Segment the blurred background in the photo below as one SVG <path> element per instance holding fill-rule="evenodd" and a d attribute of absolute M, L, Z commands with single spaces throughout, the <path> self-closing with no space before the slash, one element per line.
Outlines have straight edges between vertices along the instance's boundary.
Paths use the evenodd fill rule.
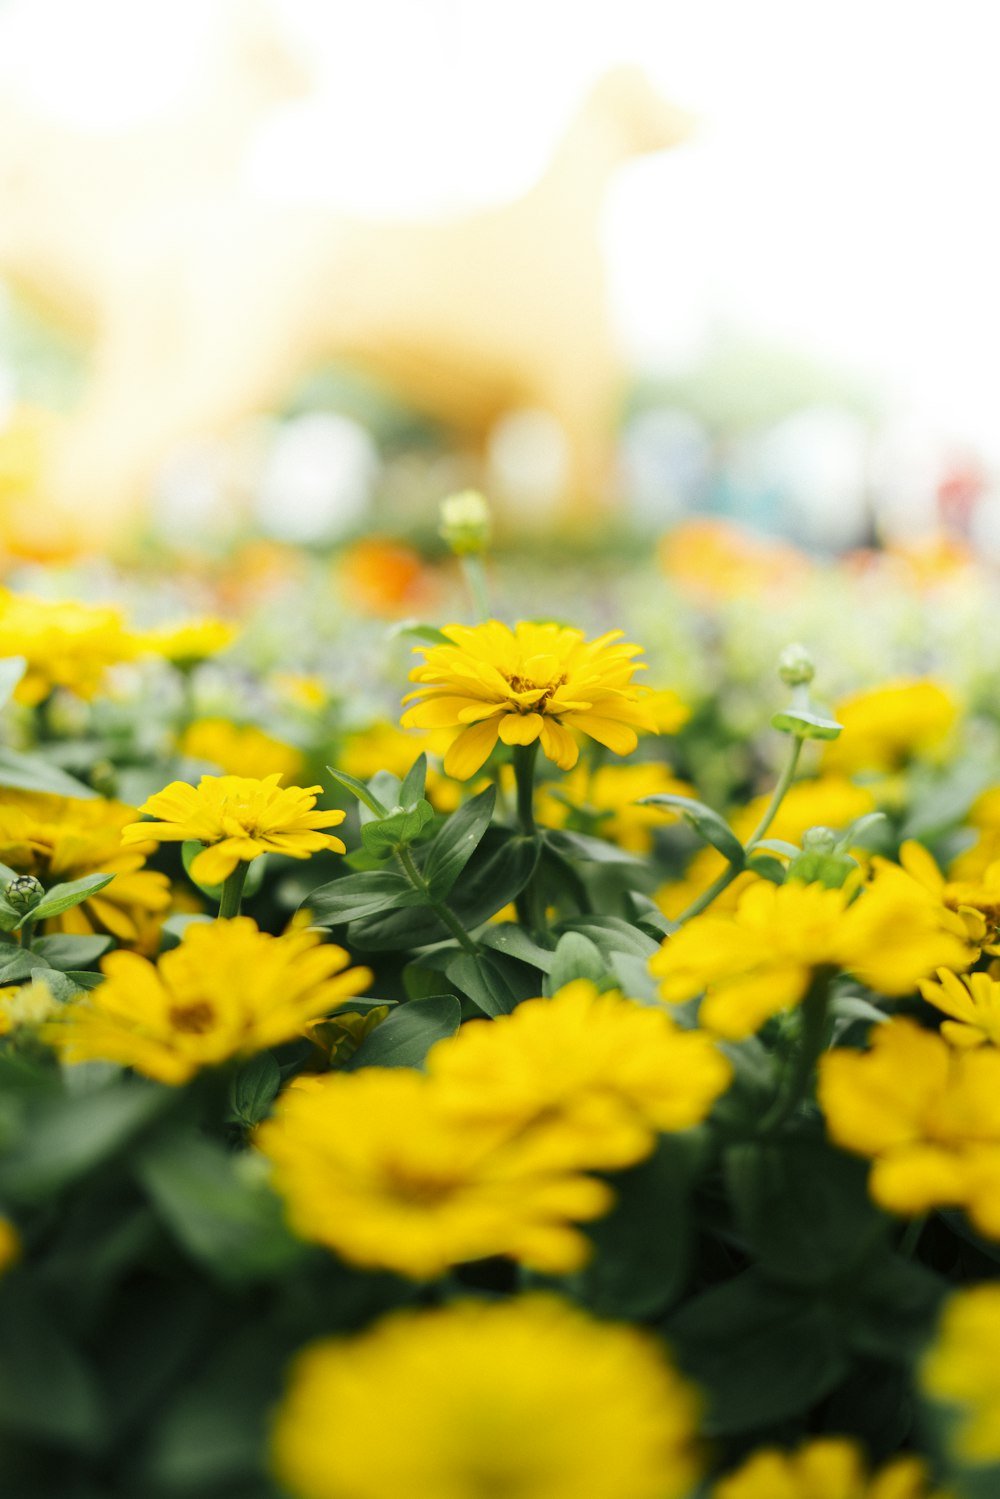
<path fill-rule="evenodd" d="M 935 7 L 895 1 L 620 0 L 613 6 L 461 0 L 170 0 L 0 0 L 0 538 L 14 557 L 121 548 L 139 536 L 166 546 L 225 547 L 249 534 L 322 546 L 373 533 L 405 537 L 433 529 L 440 496 L 473 484 L 494 498 L 502 537 L 656 535 L 693 516 L 733 520 L 823 554 L 941 534 L 988 557 L 999 555 L 1000 225 L 993 199 L 1000 105 L 994 77 L 1000 17 L 980 0 Z"/>

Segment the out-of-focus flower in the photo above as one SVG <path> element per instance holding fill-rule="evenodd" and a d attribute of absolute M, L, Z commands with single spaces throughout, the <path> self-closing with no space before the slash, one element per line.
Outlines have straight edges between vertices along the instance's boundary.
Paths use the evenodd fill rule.
<path fill-rule="evenodd" d="M 926 1355 L 920 1368 L 923 1391 L 933 1399 L 959 1409 L 960 1415 L 954 1438 L 955 1454 L 962 1460 L 977 1465 L 1000 1461 L 1000 1363 L 996 1357 L 1000 1340 L 1000 1285 L 984 1284 L 957 1290 L 946 1302 L 935 1343 Z"/>
<path fill-rule="evenodd" d="M 793 1452 L 768 1447 L 754 1452 L 736 1471 L 717 1481 L 711 1491 L 711 1499 L 948 1499 L 942 1491 L 931 1491 L 927 1465 L 915 1456 L 898 1457 L 871 1473 L 859 1444 L 852 1439 L 832 1437 L 811 1440 Z"/>
<path fill-rule="evenodd" d="M 13 696 L 30 707 L 39 703 L 56 687 L 67 688 L 86 700 L 92 698 L 104 688 L 109 668 L 134 659 L 140 648 L 139 638 L 127 628 L 121 612 L 113 607 L 42 600 L 0 589 L 0 657 L 24 656 L 28 667 Z"/>
<path fill-rule="evenodd" d="M 181 737 L 178 747 L 182 753 L 192 758 L 213 763 L 227 774 L 244 778 L 258 779 L 277 772 L 284 779 L 292 779 L 300 774 L 304 766 L 304 757 L 295 746 L 274 738 L 253 725 L 237 725 L 224 718 L 198 719 L 190 724 Z"/>
<path fill-rule="evenodd" d="M 349 956 L 340 946 L 322 944 L 319 933 L 299 930 L 275 937 L 259 931 L 252 919 L 242 918 L 188 925 L 180 944 L 162 955 L 156 964 L 134 954 L 115 952 L 101 961 L 106 981 L 62 1008 L 40 1033 L 70 1063 L 101 1059 L 130 1067 L 169 1085 L 183 1084 L 201 1068 L 220 1064 L 231 1057 L 249 1055 L 302 1034 L 305 1027 L 364 991 L 373 979 L 366 968 L 347 968 Z"/>
<path fill-rule="evenodd" d="M 540 786 L 536 814 L 544 825 L 560 828 L 572 822 L 580 822 L 584 830 L 606 838 L 627 850 L 642 854 L 651 851 L 653 840 L 653 829 L 664 824 L 663 812 L 654 807 L 637 805 L 639 798 L 655 794 L 693 795 L 692 786 L 675 778 L 662 762 L 601 765 L 592 770 L 580 763 L 559 782 Z"/>
<path fill-rule="evenodd" d="M 422 684 L 404 700 L 416 704 L 403 715 L 403 727 L 452 730 L 455 736 L 444 759 L 444 772 L 464 781 L 481 768 L 499 740 L 508 746 L 527 745 L 540 740 L 543 753 L 565 771 L 574 766 L 580 753 L 572 730 L 588 735 L 618 754 L 629 754 L 636 748 L 638 728 L 650 733 L 656 728 L 646 712 L 640 688 L 632 682 L 640 647 L 622 642 L 617 631 L 588 642 L 581 631 L 556 625 L 520 622 L 512 629 L 496 620 L 474 627 L 452 625 L 443 630 L 451 644 L 421 647 L 426 661 L 409 673 L 412 681 Z"/>
<path fill-rule="evenodd" d="M 278 1479 L 298 1499 L 386 1499 L 390 1496 L 440 1499 L 624 1499 L 683 1499 L 697 1482 L 700 1464 L 696 1444 L 699 1398 L 666 1361 L 661 1347 L 640 1330 L 596 1320 L 556 1298 L 533 1294 L 494 1304 L 484 1300 L 455 1302 L 444 1308 L 396 1312 L 356 1338 L 323 1341 L 305 1349 L 293 1364 L 272 1437 Z M 350 1441 L 329 1441 L 329 1413 L 335 1411 Z"/>
<path fill-rule="evenodd" d="M 325 684 L 319 676 L 313 674 L 287 671 L 274 672 L 269 680 L 274 691 L 293 706 L 305 712 L 312 713 L 318 712 L 325 708 L 329 701 L 329 693 Z"/>
<path fill-rule="evenodd" d="M 336 584 L 347 596 L 354 607 L 372 615 L 394 617 L 418 610 L 429 602 L 432 592 L 430 575 L 420 555 L 405 544 L 385 538 L 369 537 L 355 543 L 341 553 L 335 565 Z"/>
<path fill-rule="evenodd" d="M 130 848 L 122 848 L 122 830 L 134 820 L 137 810 L 114 801 L 73 799 L 40 792 L 7 790 L 0 799 L 0 861 L 22 874 L 36 876 L 45 886 L 69 882 L 93 873 L 115 874 L 114 880 L 89 898 L 48 921 L 45 929 L 83 935 L 106 932 L 126 945 L 146 952 L 156 949 L 160 925 L 172 901 L 168 876 L 142 867 L 155 846 L 149 839 L 132 839 Z"/>
<path fill-rule="evenodd" d="M 928 680 L 894 682 L 856 695 L 837 704 L 834 717 L 842 724 L 842 734 L 824 747 L 823 768 L 851 774 L 860 770 L 887 772 L 897 771 L 913 760 L 940 756 L 958 718 L 958 706 L 951 692 L 940 684 Z"/>
<path fill-rule="evenodd" d="M 422 752 L 439 756 L 446 752 L 452 736 L 445 729 L 431 733 L 405 730 L 388 721 L 380 720 L 363 729 L 353 731 L 346 736 L 338 757 L 338 768 L 366 783 L 379 771 L 386 771 L 402 779 Z M 455 810 L 466 793 L 474 793 L 489 784 L 486 777 L 466 788 L 430 763 L 427 772 L 424 794 L 437 811 L 448 812 Z"/>
<path fill-rule="evenodd" d="M 21 1028 L 36 1028 L 51 1018 L 57 1007 L 50 991 L 42 979 L 27 983 L 0 988 L 0 1036 L 11 1034 Z"/>
<path fill-rule="evenodd" d="M 228 648 L 240 633 L 235 626 L 214 617 L 185 621 L 179 624 L 146 631 L 139 638 L 143 651 L 168 659 L 182 669 L 188 669 Z"/>
<path fill-rule="evenodd" d="M 990 787 L 977 797 L 969 811 L 968 822 L 979 833 L 976 842 L 955 859 L 949 871 L 951 879 L 960 882 L 979 882 L 991 866 L 1000 862 L 1000 787 Z"/>
<path fill-rule="evenodd" d="M 202 776 L 197 788 L 177 780 L 149 799 L 139 810 L 160 821 L 132 823 L 122 830 L 122 842 L 128 846 L 149 841 L 199 841 L 207 846 L 192 862 L 191 871 L 194 880 L 209 886 L 222 884 L 241 862 L 248 862 L 268 852 L 304 860 L 320 850 L 347 852 L 342 840 L 319 830 L 341 824 L 346 814 L 342 811 L 315 811 L 315 802 L 323 787 L 280 787 L 281 773 L 258 779 L 234 776 Z"/>
<path fill-rule="evenodd" d="M 723 520 L 700 519 L 687 522 L 664 535 L 659 547 L 659 560 L 664 572 L 678 588 L 698 598 L 720 600 L 748 595 L 767 595 L 801 585 L 809 578 L 812 568 L 807 556 L 787 543 L 755 535 Z"/>
<path fill-rule="evenodd" d="M 691 718 L 691 708 L 674 689 L 661 688 L 651 690 L 643 697 L 643 707 L 655 726 L 655 732 L 664 735 L 676 734 Z"/>
<path fill-rule="evenodd" d="M 440 534 L 454 554 L 458 556 L 482 554 L 489 546 L 492 534 L 492 516 L 489 504 L 484 495 L 474 490 L 465 490 L 445 498 L 440 505 Z"/>

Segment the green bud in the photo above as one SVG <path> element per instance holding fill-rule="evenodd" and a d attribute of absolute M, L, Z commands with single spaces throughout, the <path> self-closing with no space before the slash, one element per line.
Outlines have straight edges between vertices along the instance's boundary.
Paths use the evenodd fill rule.
<path fill-rule="evenodd" d="M 443 500 L 440 507 L 440 534 L 456 556 L 481 554 L 488 548 L 492 533 L 492 517 L 489 503 L 479 491 L 467 490 L 452 495 Z"/>
<path fill-rule="evenodd" d="M 832 854 L 837 847 L 838 839 L 836 833 L 827 827 L 818 826 L 809 829 L 803 834 L 802 845 L 803 851 L 807 853 L 824 854 Z"/>
<path fill-rule="evenodd" d="M 793 643 L 784 648 L 779 658 L 778 671 L 781 679 L 786 685 L 794 687 L 811 683 L 815 674 L 815 664 L 809 651 L 799 643 Z"/>
<path fill-rule="evenodd" d="M 9 905 L 19 913 L 26 914 L 31 911 L 45 893 L 42 883 L 33 876 L 23 875 L 7 882 L 3 888 L 3 895 Z"/>

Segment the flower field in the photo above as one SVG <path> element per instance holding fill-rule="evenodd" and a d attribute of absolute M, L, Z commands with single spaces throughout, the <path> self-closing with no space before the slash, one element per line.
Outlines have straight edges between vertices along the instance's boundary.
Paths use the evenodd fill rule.
<path fill-rule="evenodd" d="M 984 644 L 1000 624 L 994 578 L 969 555 L 943 544 L 822 563 L 720 524 L 689 524 L 638 556 L 625 545 L 569 564 L 487 548 L 488 515 L 475 495 L 445 502 L 441 545 L 366 537 L 330 558 L 258 541 L 215 561 L 184 559 L 165 583 L 143 567 L 12 561 L 0 606 L 0 1491 L 5 1499 L 996 1499 L 1000 1482 L 1000 671 Z"/>

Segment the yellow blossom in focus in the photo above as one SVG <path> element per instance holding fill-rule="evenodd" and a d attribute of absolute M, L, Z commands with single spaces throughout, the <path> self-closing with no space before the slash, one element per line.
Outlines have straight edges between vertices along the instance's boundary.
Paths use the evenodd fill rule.
<path fill-rule="evenodd" d="M 717 1481 L 711 1491 L 711 1499 L 948 1499 L 941 1491 L 931 1492 L 926 1464 L 915 1456 L 902 1456 L 871 1473 L 858 1444 L 849 1438 L 830 1437 L 811 1440 L 792 1453 L 776 1448 L 764 1448 L 753 1453 L 736 1471 Z"/>
<path fill-rule="evenodd" d="M 319 1341 L 296 1356 L 273 1430 L 272 1451 L 279 1482 L 299 1499 L 517 1499 L 686 1499 L 700 1475 L 696 1443 L 699 1398 L 667 1361 L 659 1344 L 641 1330 L 596 1320 L 554 1297 L 529 1294 L 505 1302 L 459 1301 L 442 1308 L 398 1311 L 358 1336 Z M 330 1412 L 351 1440 L 330 1441 Z"/>
<path fill-rule="evenodd" d="M 190 723 L 177 746 L 182 753 L 192 758 L 213 763 L 227 774 L 252 779 L 278 773 L 284 778 L 293 778 L 301 774 L 305 758 L 295 746 L 274 738 L 253 725 L 238 726 L 223 718 L 205 718 Z"/>
<path fill-rule="evenodd" d="M 891 772 L 900 769 L 913 759 L 933 757 L 942 751 L 958 717 L 958 706 L 950 691 L 936 682 L 922 681 L 888 683 L 879 688 L 858 694 L 837 704 L 833 715 L 842 726 L 840 737 L 824 746 L 823 768 L 851 773 L 860 770 Z"/>
<path fill-rule="evenodd" d="M 924 1358 L 921 1368 L 921 1382 L 924 1392 L 936 1400 L 958 1408 L 961 1412 L 953 1441 L 958 1457 L 972 1464 L 1000 1463 L 1000 1362 L 996 1356 L 1000 1341 L 1000 1285 L 984 1284 L 955 1291 L 945 1305 L 936 1340 Z"/>
<path fill-rule="evenodd" d="M 122 842 L 127 845 L 152 841 L 199 841 L 207 846 L 191 863 L 192 878 L 207 886 L 221 885 L 241 862 L 248 862 L 268 852 L 304 860 L 320 850 L 347 851 L 341 840 L 319 830 L 341 824 L 346 814 L 342 811 L 314 811 L 316 798 L 324 790 L 321 786 L 280 788 L 281 773 L 259 779 L 230 775 L 218 777 L 204 775 L 196 788 L 177 780 L 149 799 L 139 810 L 161 821 L 132 823 L 122 831 Z"/>
<path fill-rule="evenodd" d="M 508 1125 L 544 1147 L 549 1160 L 582 1169 L 620 1169 L 648 1155 L 659 1132 L 685 1130 L 701 1122 L 731 1080 L 731 1067 L 709 1037 L 698 1031 L 680 1029 L 660 1010 L 639 1005 L 616 992 L 599 993 L 594 983 L 582 979 L 564 986 L 551 997 L 525 1000 L 509 1015 L 464 1024 L 456 1036 L 436 1043 L 427 1056 L 427 1071 L 444 1093 L 462 1131 L 468 1122 Z"/>
<path fill-rule="evenodd" d="M 285 1202 L 290 1224 L 302 1237 L 323 1243 L 354 1264 L 392 1270 L 419 1279 L 439 1275 L 452 1265 L 503 1253 L 539 1270 L 555 1273 L 577 1269 L 586 1259 L 590 1245 L 572 1223 L 597 1217 L 607 1211 L 613 1198 L 607 1185 L 581 1174 L 553 1167 L 536 1145 L 504 1123 L 457 1122 L 446 1087 L 411 1069 L 370 1067 L 311 1079 L 308 1089 L 292 1085 L 278 1099 L 272 1117 L 258 1129 L 255 1141 L 274 1166 L 273 1183 Z"/>
<path fill-rule="evenodd" d="M 132 847 L 122 848 L 122 830 L 134 820 L 137 810 L 113 801 L 67 798 L 47 793 L 5 790 L 0 800 L 0 861 L 20 874 L 36 876 L 44 885 L 67 883 L 93 873 L 115 874 L 112 882 L 83 902 L 46 922 L 44 930 L 82 935 L 108 933 L 127 946 L 150 952 L 158 945 L 160 924 L 172 903 L 168 876 L 142 867 L 156 845 L 145 839 L 132 840 Z"/>
<path fill-rule="evenodd" d="M 410 678 L 421 685 L 403 701 L 415 703 L 402 717 L 403 727 L 452 730 L 452 740 L 444 761 L 445 773 L 466 781 L 480 769 L 499 740 L 510 747 L 540 742 L 544 754 L 565 771 L 575 766 L 579 752 L 573 730 L 588 735 L 617 754 L 630 754 L 637 746 L 637 730 L 655 732 L 655 723 L 646 711 L 639 687 L 632 682 L 640 647 L 621 642 L 621 632 L 611 632 L 589 643 L 580 630 L 555 625 L 520 622 L 512 629 L 496 620 L 472 627 L 453 625 L 443 630 L 451 643 L 420 648 L 426 661 L 411 671 Z"/>
<path fill-rule="evenodd" d="M 19 656 L 27 660 L 27 671 L 13 693 L 16 700 L 30 706 L 38 704 L 56 688 L 67 688 L 86 700 L 103 689 L 109 668 L 134 659 L 139 649 L 139 640 L 126 626 L 120 611 L 112 607 L 42 600 L 0 589 L 0 657 Z"/>
<path fill-rule="evenodd" d="M 874 1028 L 868 1053 L 839 1048 L 820 1058 L 819 1097 L 831 1139 L 840 1147 L 874 1160 L 868 1187 L 875 1202 L 889 1211 L 912 1217 L 940 1206 L 963 1207 L 979 1230 L 989 1237 L 1000 1238 L 1000 1053 L 989 1047 L 953 1051 L 941 1037 L 902 1017 Z"/>
<path fill-rule="evenodd" d="M 919 985 L 921 994 L 931 1004 L 953 1018 L 941 1023 L 941 1034 L 955 1047 L 974 1047 L 988 1042 L 1000 1046 L 1000 982 L 985 973 L 977 973 L 960 978 L 946 969 L 939 969 L 938 982 L 923 980 Z"/>
<path fill-rule="evenodd" d="M 98 1060 L 116 1062 L 170 1085 L 182 1084 L 203 1067 L 218 1065 L 231 1057 L 249 1055 L 302 1034 L 307 1025 L 364 991 L 372 979 L 369 969 L 347 969 L 348 955 L 342 948 L 321 942 L 319 933 L 299 930 L 275 937 L 259 931 L 252 919 L 242 918 L 189 924 L 179 945 L 163 954 L 155 964 L 134 954 L 114 952 L 101 961 L 106 981 L 63 1007 L 41 1034 L 70 1063 Z"/>
<path fill-rule="evenodd" d="M 192 620 L 144 632 L 139 639 L 143 650 L 175 663 L 181 668 L 190 667 L 223 651 L 231 645 L 239 633 L 235 626 L 219 619 L 207 618 Z"/>
<path fill-rule="evenodd" d="M 899 857 L 901 867 L 948 910 L 957 913 L 964 922 L 970 942 L 992 954 L 1000 952 L 997 942 L 1000 919 L 1000 862 L 987 866 L 977 879 L 946 880 L 930 853 L 916 840 L 907 840 L 901 847 Z"/>
<path fill-rule="evenodd" d="M 760 879 L 745 889 L 731 915 L 708 912 L 692 919 L 650 959 L 650 971 L 662 980 L 661 995 L 669 1003 L 680 1003 L 704 994 L 699 1016 L 704 1027 L 733 1041 L 751 1035 L 771 1016 L 802 1001 L 818 969 L 850 972 L 874 990 L 887 995 L 904 995 L 938 966 L 965 967 L 972 958 L 959 918 L 954 931 L 929 897 L 911 894 L 906 876 L 901 883 L 879 877 L 856 898 L 850 888 L 830 889 L 793 880 L 779 887 Z"/>
<path fill-rule="evenodd" d="M 641 797 L 657 794 L 693 795 L 693 787 L 674 777 L 666 766 L 658 762 L 601 765 L 592 770 L 580 763 L 558 782 L 539 787 L 536 811 L 537 819 L 546 826 L 562 828 L 573 818 L 573 809 L 578 809 L 586 825 L 584 830 L 605 838 L 632 852 L 648 854 L 653 844 L 652 829 L 664 823 L 664 810 L 636 804 Z"/>
<path fill-rule="evenodd" d="M 20 1258 L 22 1250 L 20 1237 L 16 1229 L 9 1219 L 0 1213 L 0 1277 Z"/>

